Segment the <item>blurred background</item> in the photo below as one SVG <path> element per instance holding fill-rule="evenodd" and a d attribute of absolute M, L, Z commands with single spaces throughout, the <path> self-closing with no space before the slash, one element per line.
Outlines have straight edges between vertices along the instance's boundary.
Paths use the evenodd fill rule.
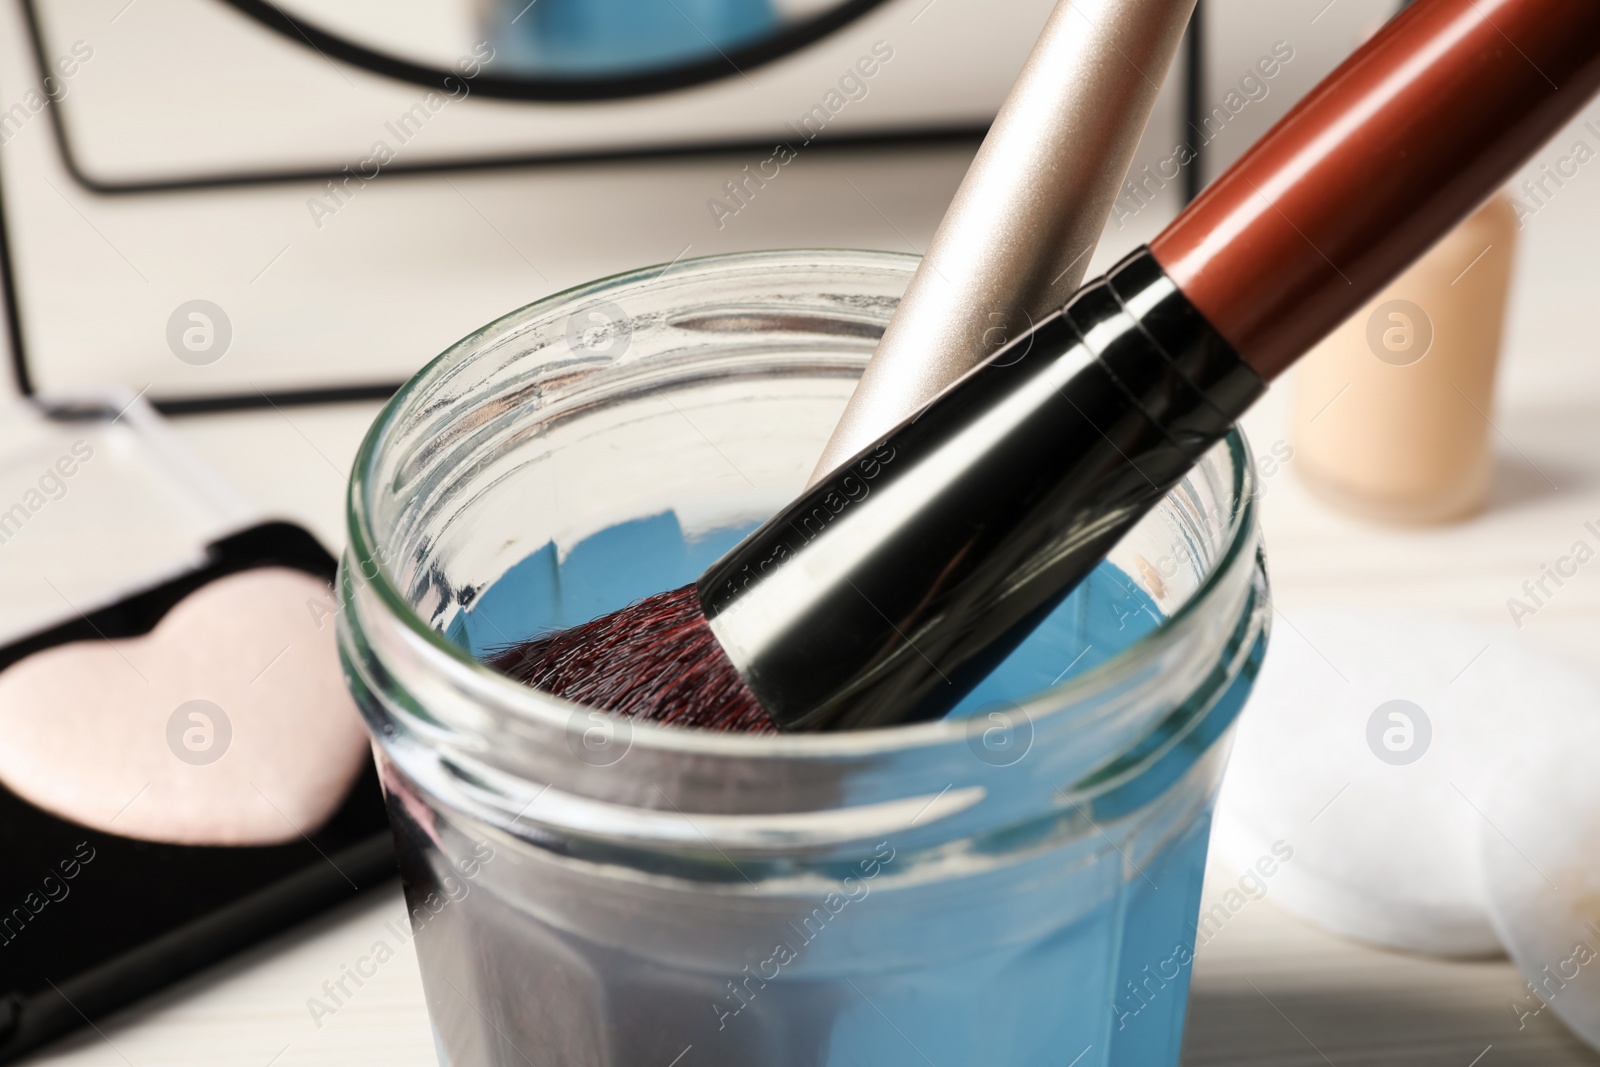
<path fill-rule="evenodd" d="M 391 390 L 458 338 L 532 300 L 611 273 L 718 253 L 771 248 L 846 247 L 921 253 L 1054 2 L 1050 0 L 0 0 L 0 216 L 8 392 L 55 395 L 114 383 L 153 402 L 224 477 L 268 511 L 306 524 L 332 549 L 342 546 L 344 482 L 358 442 Z M 1312 437 L 1346 417 L 1351 440 L 1380 424 L 1324 373 L 1297 416 L 1295 385 L 1275 390 L 1246 423 L 1262 462 L 1262 511 L 1283 628 L 1304 608 L 1333 604 L 1423 607 L 1539 639 L 1580 658 L 1600 640 L 1600 582 L 1573 581 L 1531 615 L 1507 619 L 1509 598 L 1600 515 L 1600 449 L 1593 415 L 1600 377 L 1590 313 L 1600 208 L 1600 167 L 1573 145 L 1600 146 L 1600 108 L 1593 107 L 1512 182 L 1499 244 L 1511 265 L 1498 385 L 1485 384 L 1471 432 L 1487 463 L 1465 521 L 1423 526 L 1386 524 L 1302 472 L 1308 457 L 1346 454 Z M 1508 962 L 1454 963 L 1389 956 L 1298 927 L 1269 906 L 1252 907 L 1199 954 L 1189 1063 L 1284 1063 L 1377 1062 L 1373 1048 L 1432 1042 L 1413 1062 L 1489 1063 L 1591 1063 L 1548 1016 L 1529 1029 L 1504 1007 L 1523 987 Z M 1395 0 L 1202 0 L 1196 45 L 1176 62 L 1090 270 L 1092 276 L 1153 235 L 1201 188 L 1394 13 Z M 261 1063 L 292 1038 L 296 1062 L 341 1062 L 356 1047 L 389 1063 L 433 1062 L 413 963 L 390 966 L 358 1007 L 313 1032 L 300 1001 L 401 909 L 397 895 L 357 907 L 180 989 L 111 1029 L 122 1052 L 89 1032 L 46 1057 L 50 1063 L 181 1062 Z M 45 597 L 32 576 L 0 568 L 0 598 Z M 1180 143 L 1200 149 L 1196 163 L 1177 164 Z"/>
<path fill-rule="evenodd" d="M 376 400 L 470 330 L 536 298 L 617 271 L 732 250 L 818 246 L 921 252 L 1052 5 L 1048 0 L 537 0 L 8 0 L 0 6 L 0 150 L 14 388 L 48 393 L 114 381 L 174 413 L 228 413 L 186 423 L 241 483 L 338 544 L 338 479 L 314 453 L 290 475 L 305 447 L 285 416 L 311 432 L 331 419 L 349 430 L 322 449 L 339 469 L 375 407 L 345 421 L 328 403 Z M 1203 75 L 1191 100 L 1180 56 L 1133 167 L 1154 174 L 1121 200 L 1091 269 L 1096 271 L 1155 233 L 1181 206 L 1186 186 L 1220 170 L 1391 13 L 1390 0 L 1207 0 Z M 214 307 L 211 348 L 176 356 L 167 333 L 194 300 Z M 1201 162 L 1180 169 L 1174 148 L 1200 139 L 1186 131 L 1185 107 L 1208 116 Z M 1290 57 L 1270 81 L 1253 75 L 1256 62 L 1275 53 Z M 1242 110 L 1223 103 L 1253 76 Z M 255 443 L 288 432 L 284 445 L 257 451 Z"/>

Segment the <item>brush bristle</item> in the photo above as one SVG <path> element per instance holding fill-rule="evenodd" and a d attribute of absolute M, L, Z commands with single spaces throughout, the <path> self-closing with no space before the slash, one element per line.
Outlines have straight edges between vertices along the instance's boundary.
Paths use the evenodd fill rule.
<path fill-rule="evenodd" d="M 702 611 L 696 589 L 692 585 L 643 599 L 621 610 L 580 625 L 504 648 L 485 660 L 488 665 L 528 685 L 572 701 L 642 721 L 742 733 L 773 733 L 776 729 L 717 642 Z"/>

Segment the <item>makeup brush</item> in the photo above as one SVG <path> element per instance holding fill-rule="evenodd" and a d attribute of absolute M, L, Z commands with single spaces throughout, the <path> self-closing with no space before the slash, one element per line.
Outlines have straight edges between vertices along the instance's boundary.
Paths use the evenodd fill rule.
<path fill-rule="evenodd" d="M 651 721 L 729 729 L 823 730 L 882 726 L 942 716 L 1012 650 L 1225 433 L 1271 381 L 1479 204 L 1600 89 L 1600 4 L 1592 0 L 1418 0 L 1340 66 L 1154 240 L 809 491 L 720 559 L 691 587 L 654 597 L 592 623 L 506 649 L 492 665 L 559 696 Z"/>
<path fill-rule="evenodd" d="M 819 460 L 812 485 L 921 408 L 950 383 L 1058 309 L 1079 287 L 1194 7 L 1196 0 L 1060 0 L 991 126 Z"/>

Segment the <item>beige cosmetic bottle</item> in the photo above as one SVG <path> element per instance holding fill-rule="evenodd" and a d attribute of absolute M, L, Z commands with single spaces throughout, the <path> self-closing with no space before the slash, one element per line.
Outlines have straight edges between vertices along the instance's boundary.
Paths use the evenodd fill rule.
<path fill-rule="evenodd" d="M 1480 509 L 1487 498 L 1492 472 L 1492 398 L 1518 225 L 1508 198 L 1498 195 L 1443 239 L 1436 247 L 1306 356 L 1299 371 L 1294 424 L 1295 467 L 1318 495 L 1339 508 L 1373 519 L 1401 523 L 1436 523 L 1462 518 Z"/>

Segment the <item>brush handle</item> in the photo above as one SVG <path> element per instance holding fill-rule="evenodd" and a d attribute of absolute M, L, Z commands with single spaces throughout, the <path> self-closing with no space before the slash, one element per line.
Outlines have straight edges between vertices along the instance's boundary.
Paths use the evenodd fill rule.
<path fill-rule="evenodd" d="M 1269 381 L 1346 319 L 1488 197 L 1600 89 L 1600 3 L 1595 0 L 1421 0 L 1395 19 L 1318 86 L 1152 242 L 1151 251 L 1184 293 L 1251 366 Z"/>
<path fill-rule="evenodd" d="M 1079 287 L 1195 5 L 1195 0 L 1059 0 L 962 182 L 816 466 L 813 484 L 916 412 L 953 381 L 1061 307 Z"/>
<path fill-rule="evenodd" d="M 1083 290 L 1061 311 L 965 376 L 884 439 L 811 489 L 711 568 L 696 586 L 712 632 L 768 715 L 784 730 L 861 728 L 936 717 L 947 712 L 1027 635 L 1228 429 L 1272 378 L 1324 336 L 1475 206 L 1600 88 L 1600 0 L 1421 0 L 1343 65 L 1147 248 Z"/>
<path fill-rule="evenodd" d="M 993 360 L 976 369 L 874 447 L 860 453 L 747 538 L 699 579 L 700 602 L 712 632 L 768 716 L 784 730 L 853 729 L 941 717 L 1002 660 L 1223 435 L 1265 386 L 1193 308 L 1143 249 Z"/>

